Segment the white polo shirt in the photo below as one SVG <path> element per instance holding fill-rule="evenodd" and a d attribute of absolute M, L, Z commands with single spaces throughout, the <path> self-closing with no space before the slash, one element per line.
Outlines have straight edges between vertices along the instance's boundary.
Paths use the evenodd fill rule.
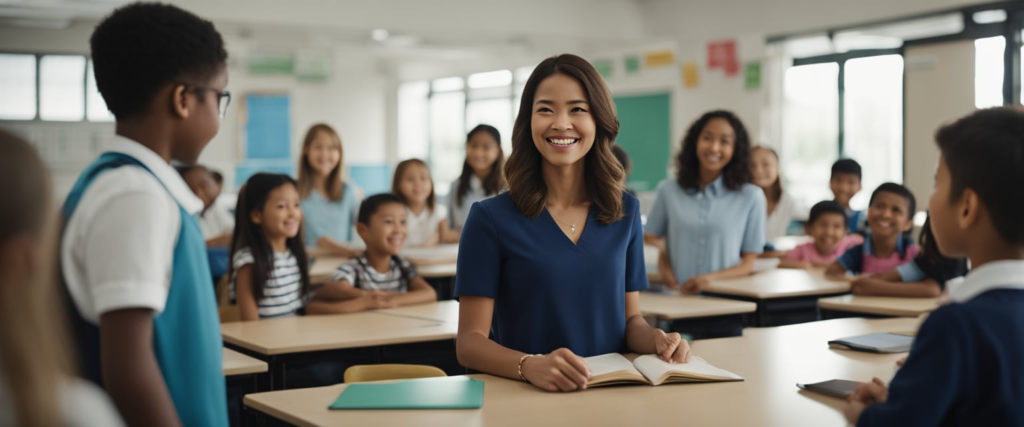
<path fill-rule="evenodd" d="M 115 144 L 109 151 L 125 154 L 145 165 L 152 173 L 135 166 L 126 166 L 102 172 L 85 192 L 64 231 L 61 252 L 61 264 L 68 290 L 78 310 L 86 320 L 97 324 L 100 314 L 126 308 L 151 308 L 158 314 L 164 309 L 170 288 L 173 265 L 173 255 L 181 225 L 178 203 L 192 216 L 202 210 L 203 202 L 193 193 L 174 168 L 152 150 L 127 138 L 118 136 Z"/>

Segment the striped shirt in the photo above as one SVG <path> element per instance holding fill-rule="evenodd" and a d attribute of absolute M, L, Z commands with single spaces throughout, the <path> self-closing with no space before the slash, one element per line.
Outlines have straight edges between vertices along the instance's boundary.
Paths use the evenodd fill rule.
<path fill-rule="evenodd" d="M 408 292 L 409 282 L 417 276 L 415 267 L 406 259 L 399 256 L 392 256 L 389 270 L 382 273 L 370 266 L 367 257 L 363 255 L 350 261 L 339 267 L 331 277 L 331 281 L 346 281 L 353 287 L 366 290 L 378 290 L 403 293 Z"/>
<path fill-rule="evenodd" d="M 296 257 L 289 250 L 284 253 L 273 253 L 273 269 L 268 277 L 264 291 L 264 298 L 257 302 L 259 318 L 281 317 L 295 315 L 298 310 L 304 307 L 308 299 L 301 292 L 301 274 Z M 244 266 L 253 264 L 253 257 L 250 249 L 246 247 L 238 250 L 234 257 L 233 262 L 234 272 L 230 282 L 231 300 L 235 301 L 235 282 L 238 269 Z M 252 274 L 258 274 L 255 270 Z"/>

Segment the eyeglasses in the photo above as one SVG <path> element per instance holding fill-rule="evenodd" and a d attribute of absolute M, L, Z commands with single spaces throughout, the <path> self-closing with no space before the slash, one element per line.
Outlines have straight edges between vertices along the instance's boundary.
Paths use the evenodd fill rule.
<path fill-rule="evenodd" d="M 218 97 L 218 110 L 221 118 L 225 117 L 229 105 L 231 101 L 231 95 L 230 91 L 222 91 L 212 88 L 184 83 L 178 83 L 196 92 L 210 91 L 215 93 Z"/>

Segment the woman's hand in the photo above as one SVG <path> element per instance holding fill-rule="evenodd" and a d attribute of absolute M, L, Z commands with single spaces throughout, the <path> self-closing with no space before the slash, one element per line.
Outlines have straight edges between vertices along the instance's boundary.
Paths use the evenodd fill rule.
<path fill-rule="evenodd" d="M 682 338 L 678 332 L 666 333 L 658 328 L 655 333 L 654 342 L 656 353 L 662 360 L 671 363 L 687 363 L 690 361 L 691 351 L 687 341 Z"/>
<path fill-rule="evenodd" d="M 527 357 L 522 363 L 522 373 L 529 383 L 544 390 L 554 392 L 560 391 L 565 392 L 585 389 L 592 373 L 589 367 L 583 358 L 576 355 L 570 350 L 566 348 L 561 348 L 546 355 L 534 357 Z"/>

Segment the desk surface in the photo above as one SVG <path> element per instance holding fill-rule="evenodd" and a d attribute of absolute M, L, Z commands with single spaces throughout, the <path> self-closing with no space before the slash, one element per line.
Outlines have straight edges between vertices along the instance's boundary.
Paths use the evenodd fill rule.
<path fill-rule="evenodd" d="M 818 303 L 820 308 L 825 309 L 866 314 L 906 317 L 915 317 L 935 310 L 939 305 L 939 300 L 935 298 L 906 298 L 866 296 L 845 295 L 841 296 L 819 299 Z"/>
<path fill-rule="evenodd" d="M 253 358 L 232 350 L 225 348 L 223 350 L 223 359 L 222 370 L 224 376 L 229 376 L 250 374 L 268 372 L 268 366 L 266 362 Z"/>
<path fill-rule="evenodd" d="M 373 313 L 402 317 L 414 318 L 426 321 L 446 323 L 457 325 L 459 317 L 459 303 L 454 300 L 446 300 L 433 303 L 414 305 L 388 309 L 381 309 Z"/>
<path fill-rule="evenodd" d="M 835 281 L 826 279 L 823 270 L 774 269 L 742 278 L 716 281 L 712 281 L 704 291 L 708 292 L 760 299 L 766 299 L 846 293 L 850 291 L 850 284 L 845 281 Z"/>
<path fill-rule="evenodd" d="M 640 310 L 646 316 L 654 316 L 662 320 L 672 320 L 748 313 L 756 312 L 756 303 L 712 297 L 683 295 L 678 293 L 668 294 L 649 292 L 640 292 Z"/>
<path fill-rule="evenodd" d="M 456 336 L 457 324 L 407 317 L 386 315 L 370 311 L 350 314 L 315 316 L 301 316 L 245 322 L 226 323 L 221 325 L 222 334 L 224 341 L 260 354 L 273 355 L 385 345 L 414 343 L 450 339 Z"/>
<path fill-rule="evenodd" d="M 742 337 L 697 341 L 693 343 L 694 351 L 714 365 L 744 376 L 745 382 L 597 388 L 580 392 L 561 394 L 543 392 L 525 383 L 484 375 L 471 376 L 485 381 L 484 407 L 478 410 L 332 411 L 326 408 L 344 389 L 345 385 L 246 395 L 246 405 L 290 423 L 302 426 L 358 425 L 391 426 L 440 425 L 478 426 L 559 425 L 732 425 L 785 426 L 845 426 L 842 411 L 845 400 L 801 391 L 794 385 L 832 379 L 869 380 L 873 375 L 888 380 L 895 374 L 895 361 L 904 354 L 881 355 L 828 349 L 827 340 L 868 333 L 916 329 L 915 318 L 873 319 L 849 318 L 772 328 L 748 328 Z"/>

